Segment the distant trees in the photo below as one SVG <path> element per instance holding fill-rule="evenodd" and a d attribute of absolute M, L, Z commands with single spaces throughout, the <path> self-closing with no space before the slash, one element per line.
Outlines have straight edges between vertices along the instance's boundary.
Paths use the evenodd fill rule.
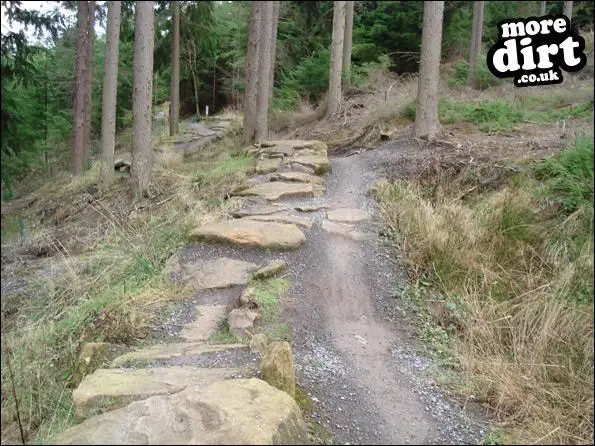
<path fill-rule="evenodd" d="M 133 195 L 138 198 L 148 195 L 151 181 L 153 157 L 151 142 L 152 118 L 152 91 L 153 69 L 154 29 L 154 1 L 149 1 L 136 2 L 133 72 L 132 129 L 132 164 L 131 168 L 132 188 Z"/>
<path fill-rule="evenodd" d="M 343 62 L 343 51 L 345 32 L 345 1 L 333 1 L 333 25 L 332 36 L 331 57 L 329 71 L 329 85 L 327 109 L 326 115 L 328 117 L 339 111 L 341 98 L 341 86 Z"/>
<path fill-rule="evenodd" d="M 469 85 L 474 88 L 477 88 L 477 58 L 482 49 L 483 24 L 484 16 L 484 1 L 474 1 L 473 6 L 473 14 L 472 31 L 469 58 Z"/>
<path fill-rule="evenodd" d="M 114 152 L 115 146 L 116 112 L 119 44 L 121 13 L 121 1 L 108 1 L 107 6 L 108 10 L 104 76 L 102 96 L 101 144 L 101 159 L 100 182 L 102 187 L 106 188 L 112 183 L 114 176 Z"/>
<path fill-rule="evenodd" d="M 438 133 L 440 126 L 438 115 L 438 100 L 439 72 L 441 51 L 442 24 L 444 8 L 444 1 L 429 1 L 424 3 L 422 40 L 416 109 L 416 117 L 414 127 L 414 136 L 431 139 Z"/>
<path fill-rule="evenodd" d="M 83 172 L 90 153 L 91 97 L 92 63 L 92 54 L 95 1 L 81 1 L 78 6 L 77 17 L 77 37 L 74 88 L 73 125 L 73 136 L 71 162 L 71 172 L 75 175 L 79 175 Z"/>

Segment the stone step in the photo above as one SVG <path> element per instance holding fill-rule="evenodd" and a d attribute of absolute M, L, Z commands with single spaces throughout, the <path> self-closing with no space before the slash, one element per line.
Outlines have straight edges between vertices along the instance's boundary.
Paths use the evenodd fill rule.
<path fill-rule="evenodd" d="M 111 362 L 110 367 L 114 368 L 136 366 L 157 361 L 165 361 L 178 358 L 189 358 L 212 353 L 225 352 L 230 350 L 245 349 L 249 348 L 244 344 L 235 343 L 233 344 L 212 344 L 201 342 L 188 342 L 184 343 L 175 343 L 154 345 L 140 350 L 127 353 L 118 357 Z"/>
<path fill-rule="evenodd" d="M 180 337 L 189 342 L 205 341 L 206 340 L 217 331 L 219 323 L 226 318 L 228 310 L 227 305 L 203 305 L 205 304 L 195 306 L 195 311 L 197 312 L 197 316 L 195 320 L 185 325 L 180 332 Z"/>
<path fill-rule="evenodd" d="M 290 182 L 274 181 L 261 183 L 235 193 L 238 196 L 257 196 L 270 201 L 277 200 L 284 198 L 299 197 L 312 197 L 321 196 L 324 191 L 324 187 L 318 184 Z"/>
<path fill-rule="evenodd" d="M 192 286 L 197 290 L 215 289 L 224 288 L 240 285 L 245 285 L 249 282 L 250 273 L 257 269 L 258 265 L 248 262 L 226 257 L 222 257 L 215 259 L 205 260 L 181 261 L 177 255 L 173 255 L 167 262 L 165 267 L 165 271 L 168 276 L 175 274 L 177 279 Z"/>
<path fill-rule="evenodd" d="M 295 224 L 303 227 L 307 229 L 311 228 L 313 223 L 311 219 L 303 217 L 289 215 L 289 214 L 281 212 L 277 213 L 264 215 L 255 215 L 244 218 L 257 221 L 269 221 L 283 223 Z"/>
<path fill-rule="evenodd" d="M 270 182 L 271 181 L 297 182 L 302 183 L 311 183 L 321 185 L 324 183 L 324 178 L 319 176 L 311 175 L 307 173 L 301 172 L 281 172 L 273 174 L 269 177 Z"/>
<path fill-rule="evenodd" d="M 91 418 L 67 430 L 54 439 L 54 444 L 264 444 L 309 444 L 307 429 L 298 406 L 290 396 L 258 378 L 223 381 L 219 380 L 205 385 L 188 385 L 186 389 L 174 394 L 164 394 L 133 403 L 125 407 Z"/>
<path fill-rule="evenodd" d="M 285 250 L 297 249 L 307 240 L 302 231 L 295 224 L 287 224 L 272 222 L 263 222 L 243 218 L 206 224 L 192 231 L 189 238 L 193 241 L 235 244 L 244 246 L 259 247 L 264 249 Z"/>
<path fill-rule="evenodd" d="M 134 401 L 142 400 L 157 395 L 166 395 L 179 392 L 190 386 L 205 386 L 214 381 L 232 378 L 239 373 L 236 369 L 217 368 L 179 367 L 178 366 L 140 369 L 98 369 L 92 374 L 85 377 L 79 386 L 73 393 L 73 402 L 76 419 L 81 420 L 96 414 L 123 407 Z"/>

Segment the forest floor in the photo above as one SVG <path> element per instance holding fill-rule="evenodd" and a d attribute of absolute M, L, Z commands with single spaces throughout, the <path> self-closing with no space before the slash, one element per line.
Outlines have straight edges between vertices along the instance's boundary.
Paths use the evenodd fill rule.
<path fill-rule="evenodd" d="M 277 129 L 282 138 L 320 139 L 330 144 L 331 166 L 325 197 L 281 200 L 291 208 L 314 204 L 336 209 L 363 209 L 370 217 L 347 227 L 324 228 L 326 209 L 309 213 L 314 222 L 301 249 L 274 256 L 287 261 L 289 287 L 279 296 L 281 307 L 278 338 L 290 340 L 294 350 L 301 404 L 315 440 L 321 443 L 366 444 L 473 443 L 495 441 L 489 426 L 494 424 L 492 402 L 440 386 L 442 377 L 451 373 L 447 359 L 426 346 L 437 339 L 424 337 L 431 327 L 420 327 L 419 310 L 403 297 L 425 280 L 409 273 L 414 266 L 393 239 L 384 202 L 378 206 L 373 192 L 378 180 L 405 180 L 435 191 L 446 181 L 456 180 L 456 194 L 465 199 L 498 189 L 528 164 L 555 154 L 581 135 L 593 135 L 592 108 L 593 80 L 554 90 L 550 97 L 502 86 L 483 93 L 452 89 L 440 108 L 445 131 L 431 144 L 410 139 L 412 90 L 410 81 L 383 82 L 366 91 L 354 92 L 339 115 L 330 120 Z M 234 189 L 253 173 L 253 161 L 237 154 L 238 140 L 232 136 L 207 144 L 202 151 L 167 160 L 156 170 L 158 196 L 131 209 L 125 197 L 126 179 L 124 175 L 107 195 L 100 195 L 95 187 L 97 169 L 75 182 L 58 179 L 41 193 L 36 190 L 2 205 L 2 294 L 3 330 L 8 331 L 27 433 L 42 442 L 71 423 L 70 380 L 80 344 L 95 340 L 131 345 L 176 341 L 180 328 L 192 319 L 191 307 L 196 304 L 196 294 L 182 286 L 172 285 L 162 273 L 166 261 L 175 252 L 192 257 L 229 254 L 227 247 L 206 252 L 202 244 L 187 245 L 188 229 L 226 216 L 246 202 L 225 199 L 226 192 Z M 12 442 L 4 433 L 10 389 L 3 378 L 3 444 Z M 232 251 L 241 260 L 264 261 L 267 257 L 245 249 Z M 380 143 L 381 133 L 390 140 Z"/>

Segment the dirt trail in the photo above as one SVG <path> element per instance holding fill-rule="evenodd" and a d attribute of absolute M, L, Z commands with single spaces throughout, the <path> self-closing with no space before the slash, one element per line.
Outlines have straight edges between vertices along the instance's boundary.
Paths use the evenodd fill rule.
<path fill-rule="evenodd" d="M 421 372 L 428 361 L 413 353 L 403 318 L 392 294 L 396 285 L 403 280 L 396 266 L 387 256 L 395 256 L 376 238 L 369 241 L 355 241 L 345 236 L 321 232 L 309 235 L 317 249 L 304 264 L 309 264 L 298 275 L 293 295 L 299 295 L 299 301 L 288 314 L 294 325 L 294 344 L 302 381 L 320 403 L 321 411 L 317 419 L 331 431 L 336 442 L 347 444 L 383 444 L 476 443 L 482 436 L 481 426 L 471 422 L 457 409 L 447 402 Z M 373 201 L 365 194 L 373 184 L 376 163 L 393 154 L 394 148 L 386 147 L 355 156 L 333 159 L 326 199 L 331 208 L 353 208 L 366 210 L 375 217 L 371 221 L 357 224 L 358 229 L 377 233 L 380 228 L 378 212 Z"/>

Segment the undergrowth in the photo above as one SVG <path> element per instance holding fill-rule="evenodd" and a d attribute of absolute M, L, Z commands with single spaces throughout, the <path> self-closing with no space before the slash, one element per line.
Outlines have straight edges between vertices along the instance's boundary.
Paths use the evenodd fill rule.
<path fill-rule="evenodd" d="M 34 220 L 39 208 L 48 196 L 63 206 L 72 206 L 71 214 L 83 215 L 81 219 L 67 221 L 69 231 L 75 233 L 75 223 L 87 227 L 94 221 L 107 231 L 90 243 L 82 253 L 71 255 L 68 243 L 45 263 L 45 273 L 37 278 L 32 274 L 25 288 L 11 293 L 3 293 L 3 327 L 7 332 L 3 339 L 10 352 L 21 416 L 28 442 L 45 443 L 73 422 L 71 392 L 77 386 L 75 368 L 79 350 L 83 343 L 99 341 L 121 344 L 133 344 L 145 338 L 151 325 L 151 321 L 168 301 L 187 298 L 192 294 L 187 287 L 175 285 L 165 277 L 163 270 L 167 259 L 186 243 L 190 229 L 226 210 L 225 192 L 238 184 L 252 168 L 253 162 L 239 152 L 238 134 L 233 134 L 203 148 L 200 153 L 188 156 L 177 166 L 158 166 L 155 170 L 155 185 L 161 195 L 152 201 L 116 210 L 110 199 L 121 199 L 121 181 L 114 184 L 115 190 L 90 201 L 85 190 L 97 183 L 97 169 L 91 169 L 80 178 L 48 185 L 34 205 L 7 219 L 3 216 L 2 233 L 13 234 L 12 240 L 3 245 L 3 256 L 10 251 L 18 252 L 33 243 L 47 243 L 54 228 L 48 227 L 28 235 L 30 239 L 19 237 L 18 219 Z M 8 377 L 7 352 L 2 346 L 2 433 L 16 430 L 15 408 Z M 17 302 L 9 314 L 5 315 L 6 302 Z"/>
<path fill-rule="evenodd" d="M 522 173 L 515 174 L 502 188 L 483 193 L 468 201 L 457 200 L 457 191 L 440 191 L 429 197 L 416 185 L 403 182 L 383 183 L 378 189 L 378 201 L 398 244 L 405 251 L 410 272 L 419 283 L 432 280 L 432 291 L 421 291 L 418 296 L 432 322 L 424 331 L 426 338 L 465 378 L 458 384 L 461 391 L 488 405 L 506 433 L 504 441 L 518 443 L 593 444 L 593 247 L 593 141 L 582 137 L 574 146 Z M 439 188 L 449 189 L 458 182 L 441 182 Z"/>

